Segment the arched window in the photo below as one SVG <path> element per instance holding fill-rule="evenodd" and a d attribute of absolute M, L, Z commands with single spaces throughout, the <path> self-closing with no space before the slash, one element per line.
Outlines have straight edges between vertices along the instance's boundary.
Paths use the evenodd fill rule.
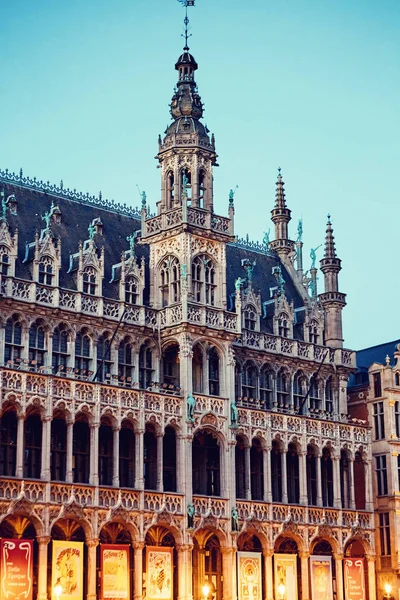
<path fill-rule="evenodd" d="M 66 328 L 66 326 L 61 324 L 54 330 L 52 340 L 52 367 L 53 373 L 65 372 L 67 368 L 69 359 L 68 344 L 68 331 Z"/>
<path fill-rule="evenodd" d="M 246 452 L 245 443 L 241 436 L 236 436 L 235 457 L 235 469 L 236 491 L 236 499 L 246 499 L 246 475 L 245 452 Z"/>
<path fill-rule="evenodd" d="M 164 349 L 162 359 L 163 374 L 163 378 L 162 382 L 165 389 L 174 390 L 175 388 L 179 388 L 180 382 L 179 348 L 178 344 L 170 344 Z"/>
<path fill-rule="evenodd" d="M 54 274 L 53 269 L 53 261 L 49 256 L 44 256 L 40 259 L 39 266 L 39 273 L 38 271 L 39 279 L 39 284 L 52 285 L 53 281 Z"/>
<path fill-rule="evenodd" d="M 296 445 L 290 442 L 286 456 L 287 484 L 288 503 L 293 504 L 299 504 L 300 500 L 299 467 L 299 457 L 297 451 Z"/>
<path fill-rule="evenodd" d="M 300 407 L 302 407 L 305 395 L 307 391 L 307 379 L 302 371 L 297 371 L 294 377 L 293 382 L 293 395 L 294 409 L 297 413 L 299 411 Z"/>
<path fill-rule="evenodd" d="M 310 412 L 318 412 L 320 408 L 321 404 L 320 391 L 319 381 L 314 374 L 311 378 L 310 382 L 309 405 Z"/>
<path fill-rule="evenodd" d="M 204 207 L 205 187 L 205 174 L 204 170 L 199 170 L 198 183 L 199 203 L 199 207 L 202 208 Z"/>
<path fill-rule="evenodd" d="M 273 403 L 273 373 L 268 366 L 265 366 L 261 369 L 259 381 L 260 393 L 261 406 L 266 409 L 272 409 Z"/>
<path fill-rule="evenodd" d="M 186 200 L 191 201 L 192 197 L 192 190 L 191 173 L 189 169 L 185 168 L 181 170 L 181 200 L 183 203 L 183 199 L 186 194 Z"/>
<path fill-rule="evenodd" d="M 333 415 L 334 410 L 333 395 L 333 384 L 332 379 L 333 378 L 329 377 L 325 385 L 325 410 L 328 414 Z"/>
<path fill-rule="evenodd" d="M 125 284 L 125 302 L 129 304 L 134 304 L 134 305 L 138 304 L 138 283 L 136 277 L 131 276 L 126 279 Z"/>
<path fill-rule="evenodd" d="M 37 414 L 30 414 L 25 421 L 24 440 L 24 478 L 30 478 L 39 479 L 41 470 L 42 429 L 42 422 L 40 416 Z"/>
<path fill-rule="evenodd" d="M 97 342 L 97 380 L 103 382 L 110 382 L 111 378 L 111 373 L 113 365 L 113 361 L 111 359 L 111 343 L 110 345 L 111 337 L 109 333 L 105 332 L 100 337 Z"/>
<path fill-rule="evenodd" d="M 289 376 L 288 372 L 281 368 L 278 373 L 277 378 L 277 400 L 278 408 L 289 409 Z"/>
<path fill-rule="evenodd" d="M 120 486 L 123 488 L 133 488 L 135 484 L 135 435 L 131 423 L 127 421 L 123 421 L 119 434 L 119 470 Z"/>
<path fill-rule="evenodd" d="M 196 344 L 193 349 L 192 368 L 193 390 L 196 393 L 204 393 L 203 386 L 203 349 L 200 344 Z"/>
<path fill-rule="evenodd" d="M 29 364 L 35 369 L 40 367 L 44 365 L 45 357 L 45 331 L 43 326 L 40 323 L 36 322 L 31 325 L 29 332 L 29 352 L 28 356 L 29 360 Z"/>
<path fill-rule="evenodd" d="M 219 396 L 220 392 L 220 379 L 219 360 L 219 356 L 217 351 L 213 346 L 209 351 L 208 355 L 209 367 L 209 394 L 215 396 Z"/>
<path fill-rule="evenodd" d="M 255 331 L 256 327 L 257 319 L 257 313 L 255 308 L 251 305 L 247 305 L 245 308 L 244 313 L 244 328 L 248 330 Z"/>
<path fill-rule="evenodd" d="M 161 302 L 163 307 L 170 305 L 179 301 L 180 299 L 180 263 L 176 257 L 167 257 L 162 262 L 160 266 L 160 280 Z"/>
<path fill-rule="evenodd" d="M 4 412 L 0 419 L 0 475 L 14 477 L 16 473 L 17 434 L 17 416 L 15 410 L 10 409 Z"/>
<path fill-rule="evenodd" d="M 9 249 L 4 246 L 0 246 L 0 275 L 6 277 L 10 274 L 10 264 Z"/>
<path fill-rule="evenodd" d="M 281 448 L 279 444 L 275 439 L 272 443 L 271 454 L 271 474 L 272 494 L 272 498 L 273 502 L 282 502 L 282 453 Z"/>
<path fill-rule="evenodd" d="M 110 423 L 106 419 L 102 419 L 99 431 L 99 451 L 98 456 L 99 464 L 98 462 L 99 474 L 99 485 L 112 485 L 113 481 L 113 431 Z"/>
<path fill-rule="evenodd" d="M 75 375 L 88 376 L 90 372 L 91 362 L 91 341 L 89 336 L 84 330 L 77 333 L 75 341 Z"/>
<path fill-rule="evenodd" d="M 288 316 L 284 313 L 281 313 L 278 318 L 278 335 L 285 338 L 289 337 L 290 328 L 289 325 L 289 320 Z"/>
<path fill-rule="evenodd" d="M 253 439 L 250 451 L 250 464 L 251 496 L 252 500 L 257 500 L 262 501 L 264 493 L 263 462 L 263 449 L 259 439 Z"/>
<path fill-rule="evenodd" d="M 312 506 L 317 506 L 317 495 L 318 491 L 317 482 L 317 449 L 312 445 L 308 445 L 307 450 L 306 462 L 307 476 L 307 488 L 308 504 Z"/>
<path fill-rule="evenodd" d="M 7 320 L 5 328 L 5 351 L 4 362 L 6 365 L 21 361 L 22 343 L 22 326 L 15 314 L 13 317 Z"/>
<path fill-rule="evenodd" d="M 145 344 L 140 348 L 139 359 L 139 384 L 141 389 L 147 389 L 153 382 L 153 375 L 154 371 L 153 366 L 153 360 L 152 349 Z"/>
<path fill-rule="evenodd" d="M 322 494 L 323 506 L 328 507 L 333 507 L 333 463 L 330 452 L 329 448 L 325 447 L 322 452 L 321 461 L 321 474 Z"/>
<path fill-rule="evenodd" d="M 204 560 L 204 580 L 208 582 L 212 591 L 209 597 L 214 599 L 212 600 L 222 600 L 223 594 L 222 567 L 222 557 L 219 540 L 214 534 L 206 540 L 205 549 L 203 552 Z M 198 587 L 201 591 L 203 583 L 199 581 L 199 585 Z M 199 595 L 196 600 L 202 600 L 203 596 Z"/>
<path fill-rule="evenodd" d="M 176 461 L 176 437 L 175 430 L 171 427 L 166 427 L 163 438 L 163 486 L 164 492 L 177 492 L 176 469 L 177 466 Z"/>
<path fill-rule="evenodd" d="M 193 442 L 193 452 L 192 456 L 193 468 L 193 493 L 210 496 L 220 496 L 220 450 L 217 440 L 212 434 L 207 431 L 200 431 L 195 434 Z"/>
<path fill-rule="evenodd" d="M 65 481 L 66 475 L 66 458 L 67 436 L 67 426 L 64 418 L 59 417 L 55 417 L 51 422 L 50 458 L 51 478 L 54 481 Z"/>
<path fill-rule="evenodd" d="M 356 510 L 366 510 L 366 492 L 365 469 L 365 465 L 362 454 L 359 450 L 355 454 L 355 458 L 353 467 L 354 469 L 354 479 L 355 501 L 355 506 Z"/>
<path fill-rule="evenodd" d="M 83 274 L 83 293 L 90 295 L 96 295 L 97 288 L 96 281 L 96 270 L 92 267 L 85 267 Z"/>
<path fill-rule="evenodd" d="M 243 397 L 253 399 L 257 397 L 257 369 L 255 365 L 251 362 L 247 362 L 243 367 L 242 374 L 242 393 Z"/>
<path fill-rule="evenodd" d="M 192 263 L 192 292 L 194 301 L 204 303 L 212 307 L 215 303 L 215 290 L 216 286 L 215 281 L 215 269 L 213 261 L 205 255 L 200 255 L 195 258 Z"/>
<path fill-rule="evenodd" d="M 172 171 L 170 171 L 167 175 L 167 209 L 172 209 L 174 206 L 174 175 Z"/>
<path fill-rule="evenodd" d="M 398 372 L 396 372 L 395 375 L 395 385 L 398 386 L 400 385 L 400 373 Z"/>
<path fill-rule="evenodd" d="M 90 463 L 90 429 L 87 421 L 82 419 L 75 422 L 73 426 L 73 467 L 74 483 L 89 483 Z"/>
<path fill-rule="evenodd" d="M 157 490 L 157 442 L 154 429 L 151 425 L 146 425 L 144 436 L 144 488 L 147 490 Z"/>
<path fill-rule="evenodd" d="M 350 473 L 351 463 L 349 459 L 348 451 L 342 449 L 340 455 L 340 482 L 341 492 L 342 508 L 350 509 Z"/>
<path fill-rule="evenodd" d="M 133 380 L 134 368 L 134 355 L 133 346 L 129 339 L 130 338 L 126 338 L 121 341 L 118 350 L 118 380 L 127 384 L 131 384 Z"/>
<path fill-rule="evenodd" d="M 319 339 L 318 324 L 315 320 L 312 320 L 308 326 L 309 340 L 310 343 L 317 344 L 319 343 Z"/>

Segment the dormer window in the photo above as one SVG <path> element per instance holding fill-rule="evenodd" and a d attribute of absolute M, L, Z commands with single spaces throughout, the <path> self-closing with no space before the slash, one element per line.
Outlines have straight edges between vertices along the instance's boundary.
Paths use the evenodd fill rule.
<path fill-rule="evenodd" d="M 309 326 L 308 328 L 309 334 L 309 342 L 314 344 L 318 344 L 319 342 L 318 325 L 316 321 L 312 321 Z"/>
<path fill-rule="evenodd" d="M 53 261 L 48 257 L 43 257 L 39 263 L 39 272 L 38 279 L 40 284 L 48 285 L 52 285 L 54 273 L 53 272 Z"/>
<path fill-rule="evenodd" d="M 130 277 L 126 280 L 125 285 L 125 302 L 129 304 L 137 304 L 138 302 L 138 291 L 137 279 L 134 277 Z"/>
<path fill-rule="evenodd" d="M 9 253 L 8 249 L 4 246 L 0 246 L 0 274 L 5 277 L 9 275 L 10 269 L 10 264 Z"/>
<path fill-rule="evenodd" d="M 245 308 L 244 313 L 244 328 L 253 331 L 256 329 L 257 315 L 256 311 L 253 306 L 250 305 Z"/>
<path fill-rule="evenodd" d="M 283 312 L 278 318 L 278 335 L 282 337 L 288 338 L 289 336 L 290 329 L 289 328 L 289 321 L 287 315 Z"/>
<path fill-rule="evenodd" d="M 84 269 L 83 278 L 83 293 L 90 295 L 96 295 L 96 270 L 92 267 L 88 267 Z"/>

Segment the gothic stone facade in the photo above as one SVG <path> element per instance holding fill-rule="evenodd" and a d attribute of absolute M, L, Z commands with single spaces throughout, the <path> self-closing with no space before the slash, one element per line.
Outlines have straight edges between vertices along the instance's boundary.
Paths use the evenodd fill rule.
<path fill-rule="evenodd" d="M 216 164 L 215 141 L 201 121 L 203 108 L 194 79 L 197 64 L 186 48 L 176 64 L 179 79 L 171 104 L 172 123 L 159 143 L 161 196 L 156 215 L 149 215 L 145 195 L 139 211 L 48 184 L 2 171 L 0 175 L 3 190 L 0 229 L 1 292 L 0 304 L 1 410 L 0 467 L 0 536 L 34 539 L 36 598 L 46 600 L 51 594 L 50 542 L 55 539 L 85 542 L 84 594 L 90 600 L 100 595 L 99 543 L 130 543 L 131 591 L 137 600 L 146 594 L 144 552 L 148 545 L 173 547 L 174 598 L 199 600 L 205 580 L 211 583 L 214 600 L 234 600 L 237 595 L 236 551 L 261 551 L 263 563 L 262 598 L 274 600 L 273 554 L 288 553 L 296 556 L 298 598 L 310 599 L 309 555 L 331 555 L 337 600 L 344 600 L 342 556 L 366 557 L 366 584 L 369 600 L 375 600 L 375 582 L 370 430 L 361 422 L 347 422 L 346 383 L 355 365 L 354 353 L 343 348 L 341 312 L 346 301 L 337 284 L 341 265 L 335 250 L 332 227 L 328 220 L 324 258 L 320 261 L 326 290 L 318 295 L 315 260 L 309 277 L 303 272 L 301 230 L 295 243 L 289 237 L 290 211 L 286 204 L 283 179 L 279 172 L 272 218 L 276 238 L 263 244 L 239 243 L 234 236 L 234 194 L 230 193 L 227 218 L 213 211 L 213 168 Z"/>

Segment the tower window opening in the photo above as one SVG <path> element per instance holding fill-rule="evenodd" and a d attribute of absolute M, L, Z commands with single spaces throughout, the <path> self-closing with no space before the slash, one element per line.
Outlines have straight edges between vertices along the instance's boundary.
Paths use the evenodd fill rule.
<path fill-rule="evenodd" d="M 167 209 L 172 209 L 174 206 L 174 176 L 173 172 L 169 172 L 167 178 Z"/>
<path fill-rule="evenodd" d="M 198 186 L 199 202 L 198 204 L 200 208 L 204 208 L 205 187 L 205 174 L 203 170 L 202 169 L 199 173 L 198 182 Z"/>
<path fill-rule="evenodd" d="M 85 294 L 94 295 L 96 294 L 96 273 L 94 267 L 87 267 L 83 274 L 83 291 Z"/>

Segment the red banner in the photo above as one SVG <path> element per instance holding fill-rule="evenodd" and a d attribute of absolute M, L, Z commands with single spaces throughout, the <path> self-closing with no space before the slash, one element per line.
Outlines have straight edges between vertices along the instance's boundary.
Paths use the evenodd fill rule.
<path fill-rule="evenodd" d="M 345 600 L 366 600 L 365 587 L 364 562 L 364 558 L 344 558 L 344 578 Z"/>
<path fill-rule="evenodd" d="M 33 540 L 0 539 L 0 575 L 1 579 L 0 596 L 0 600 L 32 600 L 33 568 Z"/>

